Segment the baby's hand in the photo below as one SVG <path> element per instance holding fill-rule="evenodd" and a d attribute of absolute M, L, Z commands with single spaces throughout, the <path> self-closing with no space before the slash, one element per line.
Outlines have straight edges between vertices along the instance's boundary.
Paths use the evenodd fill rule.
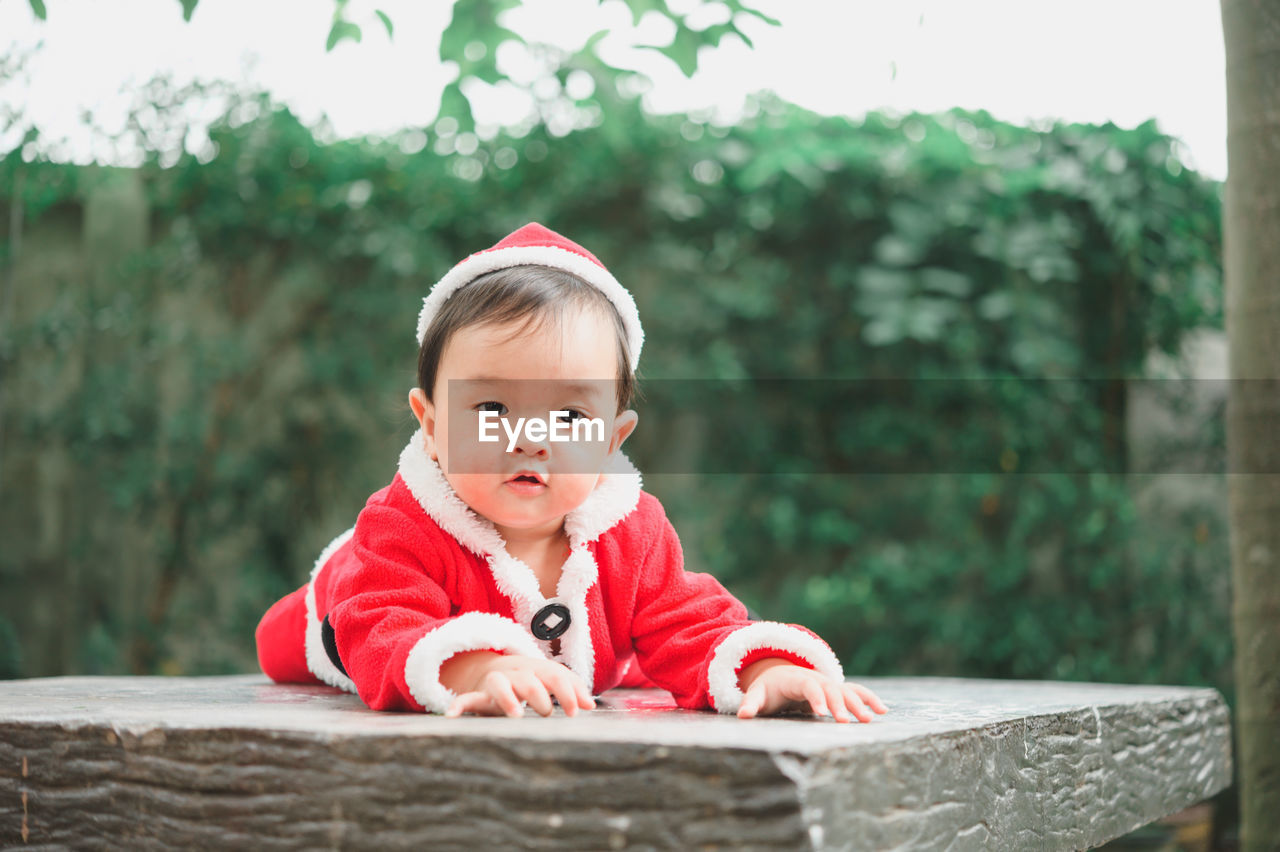
<path fill-rule="evenodd" d="M 523 716 L 522 702 L 528 702 L 540 715 L 549 716 L 552 711 L 551 695 L 555 696 L 567 716 L 574 716 L 579 709 L 595 709 L 595 702 L 585 682 L 564 665 L 548 660 L 516 655 L 501 655 L 487 650 L 456 655 L 441 668 L 441 681 L 446 683 L 446 674 L 463 687 L 454 691 L 459 693 L 444 715 L 452 717 L 468 712 L 487 715 Z"/>
<path fill-rule="evenodd" d="M 861 722 L 870 722 L 872 717 L 867 708 L 867 703 L 878 713 L 884 714 L 889 710 L 871 690 L 858 684 L 831 680 L 814 670 L 792 664 L 783 659 L 771 658 L 755 662 L 741 671 L 740 682 L 744 690 L 744 697 L 737 715 L 741 718 L 751 718 L 759 714 L 770 714 L 807 703 L 817 715 L 832 715 L 837 722 L 850 722 L 850 710 Z"/>

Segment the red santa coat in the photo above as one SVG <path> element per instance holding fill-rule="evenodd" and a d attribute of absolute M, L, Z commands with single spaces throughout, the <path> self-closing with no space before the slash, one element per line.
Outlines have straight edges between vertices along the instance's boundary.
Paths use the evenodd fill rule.
<path fill-rule="evenodd" d="M 401 453 L 398 472 L 391 484 L 371 496 L 353 528 L 335 539 L 320 555 L 307 585 L 282 599 L 264 617 L 257 630 L 258 657 L 264 671 L 277 682 L 322 682 L 356 693 L 371 709 L 445 711 L 456 695 L 438 681 L 441 663 L 460 652 L 486 649 L 558 660 L 580 676 L 597 694 L 619 684 L 633 660 L 654 683 L 670 691 L 680 707 L 735 713 L 744 697 L 737 684 L 740 668 L 762 657 L 782 657 L 843 681 L 841 665 L 826 643 L 802 626 L 748 620 L 746 608 L 709 575 L 685 571 L 678 538 L 657 499 L 642 490 L 638 472 L 604 474 L 593 493 L 564 520 L 571 549 L 553 598 L 544 598 L 532 569 L 508 553 L 497 530 L 463 503 L 424 448 L 418 432 Z M 534 638 L 530 619 L 550 601 L 567 606 L 571 622 L 554 657 L 551 641 Z M 343 674 L 325 650 L 321 625 L 327 617 Z"/>

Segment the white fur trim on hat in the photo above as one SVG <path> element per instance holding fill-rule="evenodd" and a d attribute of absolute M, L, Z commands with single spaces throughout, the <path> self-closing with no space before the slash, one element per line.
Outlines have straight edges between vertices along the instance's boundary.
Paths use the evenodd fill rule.
<path fill-rule="evenodd" d="M 444 713 L 458 694 L 439 682 L 440 665 L 456 654 L 467 651 L 491 649 L 538 658 L 542 654 L 530 634 L 513 621 L 493 613 L 481 612 L 468 612 L 453 618 L 423 636 L 412 648 L 406 658 L 404 674 L 410 693 L 429 712 Z"/>
<path fill-rule="evenodd" d="M 775 649 L 792 653 L 806 660 L 818 672 L 833 680 L 843 682 L 844 676 L 841 664 L 828 646 L 812 635 L 793 626 L 776 622 L 760 621 L 737 629 L 724 638 L 717 647 L 708 668 L 708 689 L 714 707 L 720 713 L 735 714 L 738 710 L 745 695 L 738 685 L 738 669 L 748 654 L 759 649 Z"/>
<path fill-rule="evenodd" d="M 323 645 L 322 634 L 322 622 L 318 615 L 315 582 L 320 572 L 328 561 L 354 534 L 354 527 L 334 538 L 322 551 L 316 561 L 310 576 L 305 597 L 306 615 L 306 630 L 304 638 L 304 646 L 306 662 L 311 673 L 325 683 L 352 693 L 357 691 L 353 682 L 336 667 L 330 659 Z"/>
<path fill-rule="evenodd" d="M 627 333 L 631 370 L 637 369 L 644 336 L 638 311 L 632 296 L 608 270 L 576 252 L 556 246 L 512 246 L 479 252 L 470 256 L 453 267 L 432 289 L 424 299 L 417 326 L 417 341 L 420 346 L 430 324 L 446 300 L 458 290 L 478 277 L 497 270 L 523 265 L 543 265 L 567 271 L 599 289 L 617 309 Z"/>

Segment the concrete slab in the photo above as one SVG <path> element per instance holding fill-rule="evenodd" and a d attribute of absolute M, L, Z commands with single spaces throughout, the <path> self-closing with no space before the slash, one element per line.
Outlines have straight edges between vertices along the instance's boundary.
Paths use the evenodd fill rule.
<path fill-rule="evenodd" d="M 368 711 L 355 697 L 322 687 L 280 686 L 256 675 L 197 678 L 54 678 L 0 682 L 0 845 L 115 847 L 383 848 L 390 846 L 562 849 L 667 848 L 948 849 L 1081 849 L 1095 846 L 1215 794 L 1231 782 L 1231 737 L 1227 708 L 1219 692 L 1205 688 L 939 678 L 859 678 L 885 701 L 891 712 L 864 724 L 796 716 L 748 720 L 676 709 L 665 692 L 618 690 L 601 697 L 598 710 L 575 717 L 454 718 Z"/>

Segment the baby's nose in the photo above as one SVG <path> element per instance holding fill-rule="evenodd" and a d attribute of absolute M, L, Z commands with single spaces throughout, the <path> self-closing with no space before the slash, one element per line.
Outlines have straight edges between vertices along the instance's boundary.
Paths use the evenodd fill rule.
<path fill-rule="evenodd" d="M 521 435 L 515 446 L 514 453 L 521 454 L 534 458 L 542 459 L 547 457 L 549 453 L 549 446 L 547 440 L 532 440 L 526 435 Z"/>

